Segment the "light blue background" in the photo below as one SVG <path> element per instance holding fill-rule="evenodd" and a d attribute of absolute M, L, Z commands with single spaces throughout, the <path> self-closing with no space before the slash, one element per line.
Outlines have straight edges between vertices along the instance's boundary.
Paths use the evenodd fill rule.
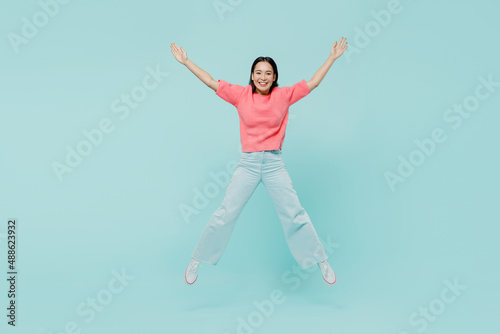
<path fill-rule="evenodd" d="M 0 98 L 1 258 L 6 259 L 5 235 L 7 218 L 18 219 L 18 327 L 6 326 L 6 281 L 2 278 L 2 333 L 61 333 L 68 322 L 75 321 L 83 333 L 237 333 L 238 320 L 257 310 L 253 302 L 269 299 L 274 288 L 282 291 L 286 299 L 252 332 L 258 333 L 418 333 L 423 326 L 408 323 L 413 313 L 438 302 L 446 280 L 456 280 L 466 288 L 422 333 L 499 333 L 499 182 L 498 134 L 500 94 L 498 87 L 457 130 L 443 120 L 444 111 L 474 94 L 480 76 L 500 81 L 498 34 L 500 6 L 492 1 L 400 1 L 400 11 L 361 48 L 358 30 L 375 21 L 372 11 L 385 10 L 391 1 L 235 1 L 220 19 L 212 1 L 70 1 L 16 53 L 8 38 L 9 32 L 20 34 L 24 17 L 30 18 L 41 9 L 37 1 L 4 2 L 0 14 L 1 49 Z M 202 264 L 196 284 L 187 287 L 183 272 L 206 223 L 224 197 L 225 186 L 187 221 L 179 208 L 192 205 L 196 192 L 214 182 L 210 175 L 225 170 L 227 164 L 240 158 L 239 125 L 236 109 L 216 95 L 171 56 L 170 42 L 184 47 L 190 59 L 217 79 L 246 86 L 251 64 L 257 56 L 271 56 L 278 64 L 280 86 L 289 86 L 303 79 L 309 80 L 326 59 L 335 40 L 345 35 L 350 49 L 336 61 L 319 87 L 292 107 L 282 152 L 297 193 L 321 238 L 339 244 L 328 260 L 339 277 L 336 285 L 328 286 L 316 270 L 295 290 L 280 277 L 296 265 L 288 249 L 277 214 L 263 185 L 259 186 L 242 213 L 223 257 L 217 267 Z M 85 138 L 81 131 L 96 128 L 102 119 L 109 118 L 116 128 L 71 172 L 59 181 L 52 167 L 53 161 L 64 163 L 67 145 L 73 148 Z M 434 128 L 442 128 L 448 138 L 392 192 L 383 174 L 387 171 L 397 173 L 400 155 L 406 158 L 417 148 L 414 141 L 428 138 Z M 123 121 L 110 107 L 113 101 L 142 83 L 147 66 L 170 73 Z M 114 269 L 135 277 L 89 322 L 75 311 L 80 304 L 106 290 Z"/>

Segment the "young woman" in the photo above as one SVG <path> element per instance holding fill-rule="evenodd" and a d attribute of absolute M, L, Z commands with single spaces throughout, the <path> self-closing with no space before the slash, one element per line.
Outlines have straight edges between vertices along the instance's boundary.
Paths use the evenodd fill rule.
<path fill-rule="evenodd" d="M 204 83 L 215 91 L 217 95 L 237 108 L 240 120 L 240 135 L 242 147 L 241 157 L 226 190 L 225 196 L 219 208 L 214 212 L 204 230 L 200 240 L 193 252 L 185 274 L 185 282 L 192 285 L 197 279 L 200 262 L 216 265 L 225 249 L 236 222 L 244 207 L 258 185 L 262 182 L 270 195 L 283 227 L 289 249 L 301 268 L 306 269 L 316 264 L 320 267 L 323 278 L 328 284 L 335 284 L 336 276 L 327 261 L 327 256 L 307 213 L 301 205 L 283 160 L 282 149 L 288 117 L 288 107 L 308 94 L 319 85 L 334 62 L 347 48 L 347 40 L 343 37 L 331 47 L 329 57 L 309 81 L 303 80 L 289 87 L 278 87 L 278 69 L 271 57 L 258 57 L 252 65 L 249 85 L 243 86 L 228 83 L 223 80 L 216 81 L 206 72 L 193 63 L 187 56 L 185 50 L 172 43 L 171 50 L 177 61 L 184 65 Z"/>

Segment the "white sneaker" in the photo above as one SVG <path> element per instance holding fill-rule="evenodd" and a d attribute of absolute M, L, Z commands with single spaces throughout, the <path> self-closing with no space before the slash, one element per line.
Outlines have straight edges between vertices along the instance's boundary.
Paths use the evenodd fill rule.
<path fill-rule="evenodd" d="M 186 283 L 191 285 L 192 284 L 196 281 L 198 275 L 197 272 L 201 262 L 192 258 L 187 267 L 185 273 L 185 279 Z"/>
<path fill-rule="evenodd" d="M 322 274 L 324 281 L 331 285 L 335 283 L 336 281 L 336 276 L 334 272 L 326 260 L 324 262 L 318 263 L 319 268 L 320 267 Z"/>

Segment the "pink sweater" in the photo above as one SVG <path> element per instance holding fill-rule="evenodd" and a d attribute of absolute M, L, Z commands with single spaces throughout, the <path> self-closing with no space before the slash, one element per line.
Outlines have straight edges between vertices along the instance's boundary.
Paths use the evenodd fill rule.
<path fill-rule="evenodd" d="M 257 93 L 252 94 L 252 85 L 242 86 L 228 83 L 223 80 L 218 80 L 219 84 L 216 94 L 223 99 L 236 107 L 239 115 L 240 123 L 240 134 L 242 149 L 243 152 L 249 152 L 281 149 L 283 144 L 288 117 L 289 106 L 290 106 L 311 92 L 304 79 L 290 87 L 274 87 L 271 93 L 267 95 L 261 95 Z"/>

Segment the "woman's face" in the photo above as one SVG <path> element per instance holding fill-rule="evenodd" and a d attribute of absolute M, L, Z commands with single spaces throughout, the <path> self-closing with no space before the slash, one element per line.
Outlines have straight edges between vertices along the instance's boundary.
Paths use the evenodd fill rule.
<path fill-rule="evenodd" d="M 256 93 L 263 95 L 267 95 L 272 84 L 275 80 L 276 76 L 271 65 L 268 62 L 262 61 L 257 63 L 252 74 L 252 80 L 256 88 Z"/>

